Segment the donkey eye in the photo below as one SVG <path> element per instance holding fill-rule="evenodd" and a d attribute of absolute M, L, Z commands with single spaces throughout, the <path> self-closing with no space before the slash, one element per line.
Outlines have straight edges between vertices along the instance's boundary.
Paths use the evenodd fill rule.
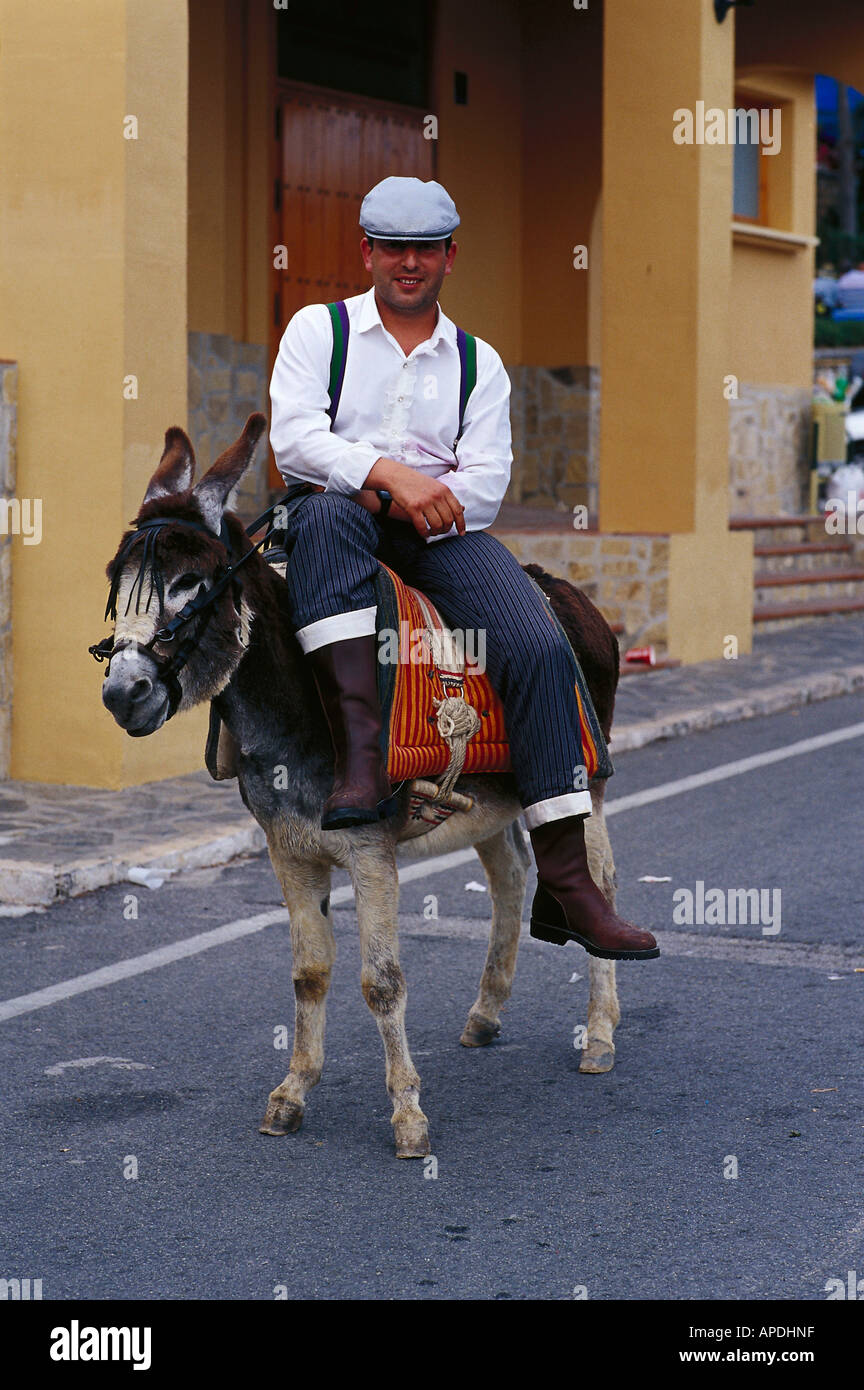
<path fill-rule="evenodd" d="M 195 572 L 187 572 L 174 581 L 171 586 L 170 591 L 173 595 L 196 587 L 203 582 L 204 576 Z"/>

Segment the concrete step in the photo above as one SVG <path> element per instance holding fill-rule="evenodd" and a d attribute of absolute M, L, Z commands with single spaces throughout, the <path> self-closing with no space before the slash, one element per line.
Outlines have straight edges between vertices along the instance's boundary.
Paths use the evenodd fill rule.
<path fill-rule="evenodd" d="M 731 517 L 729 523 L 729 529 L 733 531 L 749 531 L 754 532 L 754 545 L 767 545 L 788 541 L 812 541 L 826 538 L 825 517 L 820 514 L 790 514 L 785 516 L 763 517 Z"/>
<path fill-rule="evenodd" d="M 813 599 L 805 601 L 756 603 L 753 614 L 753 622 L 759 626 L 760 632 L 777 630 L 826 617 L 849 615 L 864 612 L 864 597 L 857 598 Z"/>
<path fill-rule="evenodd" d="M 838 539 L 834 540 L 796 542 L 779 542 L 754 546 L 754 557 L 761 573 L 776 573 L 820 571 L 837 567 L 854 556 L 854 546 L 851 540 Z"/>
<path fill-rule="evenodd" d="M 804 572 L 758 573 L 754 576 L 755 608 L 778 603 L 808 603 L 819 600 L 864 599 L 864 569 L 851 568 Z"/>

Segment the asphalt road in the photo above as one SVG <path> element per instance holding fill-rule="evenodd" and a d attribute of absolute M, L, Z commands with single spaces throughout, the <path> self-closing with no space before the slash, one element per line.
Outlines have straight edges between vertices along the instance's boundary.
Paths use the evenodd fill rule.
<path fill-rule="evenodd" d="M 287 1070 L 288 1053 L 274 1048 L 274 1030 L 293 1021 L 288 934 L 284 923 L 0 1022 L 3 1095 L 0 1125 L 0 1277 L 43 1279 L 43 1298 L 408 1299 L 571 1299 L 578 1287 L 591 1299 L 826 1299 L 825 1281 L 864 1271 L 862 1049 L 864 930 L 862 847 L 864 737 L 858 736 L 612 815 L 622 911 L 661 934 L 662 957 L 618 966 L 622 1013 L 613 1073 L 581 1076 L 571 1034 L 586 1013 L 588 957 L 574 946 L 563 949 L 525 939 L 502 1037 L 490 1049 L 465 1051 L 457 1043 L 482 967 L 489 897 L 464 886 L 484 879 L 478 862 L 433 873 L 402 888 L 403 962 L 409 982 L 409 1038 L 421 1074 L 438 1173 L 394 1158 L 379 1038 L 361 996 L 356 931 L 349 906 L 334 912 L 339 956 L 328 1011 L 328 1062 L 300 1134 L 275 1140 L 256 1133 L 268 1092 Z M 0 925 L 1 997 L 8 1000 L 280 905 L 275 879 L 265 857 L 176 877 L 155 890 L 126 884 Z M 622 755 L 608 793 L 610 801 L 863 721 L 864 701 L 849 697 Z M 781 894 L 780 929 L 673 922 L 673 893 L 750 886 Z M 423 918 L 424 897 L 438 896 L 438 921 Z"/>

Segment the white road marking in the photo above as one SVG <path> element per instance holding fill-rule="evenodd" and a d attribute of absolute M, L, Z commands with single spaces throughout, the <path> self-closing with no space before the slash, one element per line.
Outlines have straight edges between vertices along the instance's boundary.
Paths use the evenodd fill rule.
<path fill-rule="evenodd" d="M 25 995 L 0 1003 L 0 1022 L 47 1007 L 68 998 L 139 975 L 255 933 L 273 925 L 289 923 L 289 913 L 283 908 L 238 920 L 182 940 Z M 430 860 L 410 865 L 399 871 L 399 880 L 403 883 L 454 867 L 476 857 L 473 849 L 466 849 Z M 333 889 L 329 899 L 334 907 L 353 899 L 354 891 L 350 884 Z"/>
<path fill-rule="evenodd" d="M 277 909 L 236 921 L 28 994 L 0 1003 L 0 1022 L 47 1007 L 62 1000 L 136 976 L 244 937 L 289 920 L 287 909 Z M 793 757 L 815 752 L 838 743 L 864 736 L 863 722 L 719 766 L 611 801 L 604 807 L 606 816 L 650 804 Z M 403 867 L 399 871 L 400 883 L 410 882 L 454 868 L 477 858 L 474 849 L 465 849 Z M 346 885 L 333 890 L 330 900 L 334 907 L 353 899 L 353 889 Z"/>
<path fill-rule="evenodd" d="M 864 722 L 862 722 L 745 758 L 736 760 L 677 780 L 612 800 L 605 805 L 605 816 L 637 808 L 791 758 L 815 752 L 838 743 L 864 736 Z"/>

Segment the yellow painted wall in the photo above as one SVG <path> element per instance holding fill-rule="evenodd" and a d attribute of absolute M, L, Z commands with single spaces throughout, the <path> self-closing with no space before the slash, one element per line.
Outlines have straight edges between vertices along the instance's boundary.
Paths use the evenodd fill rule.
<path fill-rule="evenodd" d="M 783 227 L 810 235 L 815 231 L 815 120 L 811 82 L 816 74 L 825 74 L 864 91 L 864 14 L 859 0 L 820 0 L 817 6 L 806 0 L 761 0 L 751 11 L 741 13 L 736 22 L 736 62 L 740 78 L 791 102 L 794 135 L 788 220 Z M 786 253 L 736 245 L 734 250 L 732 308 L 734 370 L 744 382 L 809 386 L 812 378 L 812 252 Z"/>
<path fill-rule="evenodd" d="M 435 48 L 435 98 L 431 106 L 439 120 L 438 177 L 454 198 L 462 220 L 455 236 L 460 248 L 455 270 L 441 295 L 448 316 L 493 343 L 506 363 L 521 363 L 523 286 L 522 265 L 522 92 L 520 11 L 516 0 L 442 0 L 437 6 L 437 28 Z M 453 102 L 453 71 L 466 71 L 469 82 L 469 105 L 459 106 Z"/>
<path fill-rule="evenodd" d="M 730 225 L 733 153 L 729 146 L 677 145 L 673 139 L 673 112 L 701 101 L 727 110 L 733 91 L 733 28 L 718 26 L 709 7 L 696 8 L 687 0 L 619 0 L 605 7 L 604 56 L 603 333 L 600 499 L 600 526 L 609 530 L 672 532 L 669 580 L 669 653 L 687 662 L 721 657 L 723 636 L 735 634 L 741 652 L 749 651 L 752 628 L 752 538 L 728 534 L 728 407 L 723 395 L 723 376 L 729 371 Z"/>
<path fill-rule="evenodd" d="M 707 516 L 727 486 L 727 405 L 722 396 L 722 378 L 728 367 L 728 322 L 732 153 L 727 146 L 676 145 L 673 140 L 673 111 L 702 101 L 726 109 L 732 96 L 732 32 L 682 0 L 658 0 L 649 8 L 634 0 L 621 0 L 605 9 L 604 96 L 603 404 L 601 428 L 600 524 L 604 529 L 690 531 L 701 507 Z"/>
<path fill-rule="evenodd" d="M 733 242 L 730 318 L 730 370 L 744 383 L 809 387 L 812 379 L 812 299 L 813 249 L 790 250 Z M 746 92 L 746 98 L 736 96 L 736 104 L 778 106 L 781 112 L 781 150 L 777 156 L 759 156 L 766 162 L 767 221 L 777 229 L 812 237 L 815 230 L 815 115 L 813 77 L 806 74 L 749 68 L 736 72 L 736 90 Z"/>
<path fill-rule="evenodd" d="M 482 0 L 468 9 L 456 0 L 440 0 L 433 53 L 433 112 L 439 117 L 438 176 L 453 195 L 462 216 L 457 267 L 442 296 L 449 314 L 494 343 L 508 363 L 581 364 L 588 359 L 588 274 L 572 269 L 572 245 L 590 241 L 600 187 L 601 8 L 575 11 L 530 0 Z M 270 231 L 271 48 L 273 31 L 270 10 L 238 0 L 190 0 L 189 326 L 194 330 L 226 333 L 249 341 L 267 341 L 272 293 Z M 462 108 L 453 102 L 453 72 L 469 74 L 469 104 Z M 245 132 L 239 96 L 245 88 L 247 100 Z"/>
<path fill-rule="evenodd" d="M 740 12 L 736 25 L 736 63 L 742 68 L 768 66 L 829 75 L 864 92 L 864 19 L 860 0 L 818 0 L 818 4 L 805 0 L 760 0 L 749 13 Z"/>
<path fill-rule="evenodd" d="M 274 13 L 269 6 L 237 0 L 189 0 L 189 110 L 188 311 L 190 331 L 228 334 L 239 341 L 267 343 L 271 297 L 272 248 L 270 242 L 272 103 L 271 58 Z"/>
<path fill-rule="evenodd" d="M 467 8 L 457 0 L 444 0 L 437 6 L 435 110 L 439 117 L 438 176 L 454 197 L 463 220 L 457 234 L 461 260 L 446 288 L 447 313 L 492 341 L 507 363 L 548 365 L 583 364 L 598 359 L 589 357 L 589 273 L 599 276 L 600 250 L 595 240 L 590 272 L 573 270 L 573 245 L 591 243 L 601 177 L 602 6 L 581 11 L 536 0 L 484 0 Z M 468 73 L 470 102 L 464 107 L 453 104 L 453 71 Z"/>
<path fill-rule="evenodd" d="M 599 364 L 599 357 L 589 354 L 589 276 L 599 280 L 600 253 L 599 236 L 592 236 L 592 224 L 600 191 L 602 151 L 602 5 L 578 11 L 564 4 L 550 6 L 540 0 L 526 0 L 522 7 L 523 115 L 523 362 L 535 365 Z M 573 269 L 573 246 L 589 244 L 589 270 Z"/>
<path fill-rule="evenodd" d="M 18 495 L 43 499 L 42 545 L 14 548 L 13 561 L 14 706 L 12 777 L 116 787 L 200 767 L 204 721 L 195 717 L 180 718 L 152 739 L 133 741 L 114 724 L 99 700 L 100 674 L 85 648 L 103 633 L 104 569 L 140 500 L 167 425 L 186 418 L 186 389 L 185 283 L 186 279 L 186 13 L 174 0 L 92 0 L 85 9 L 55 0 L 36 5 L 0 0 L 0 304 L 0 356 L 19 361 Z M 139 376 L 139 399 L 123 401 L 123 377 L 130 372 Z M 124 141 L 122 122 L 127 113 L 139 117 L 139 140 Z"/>

